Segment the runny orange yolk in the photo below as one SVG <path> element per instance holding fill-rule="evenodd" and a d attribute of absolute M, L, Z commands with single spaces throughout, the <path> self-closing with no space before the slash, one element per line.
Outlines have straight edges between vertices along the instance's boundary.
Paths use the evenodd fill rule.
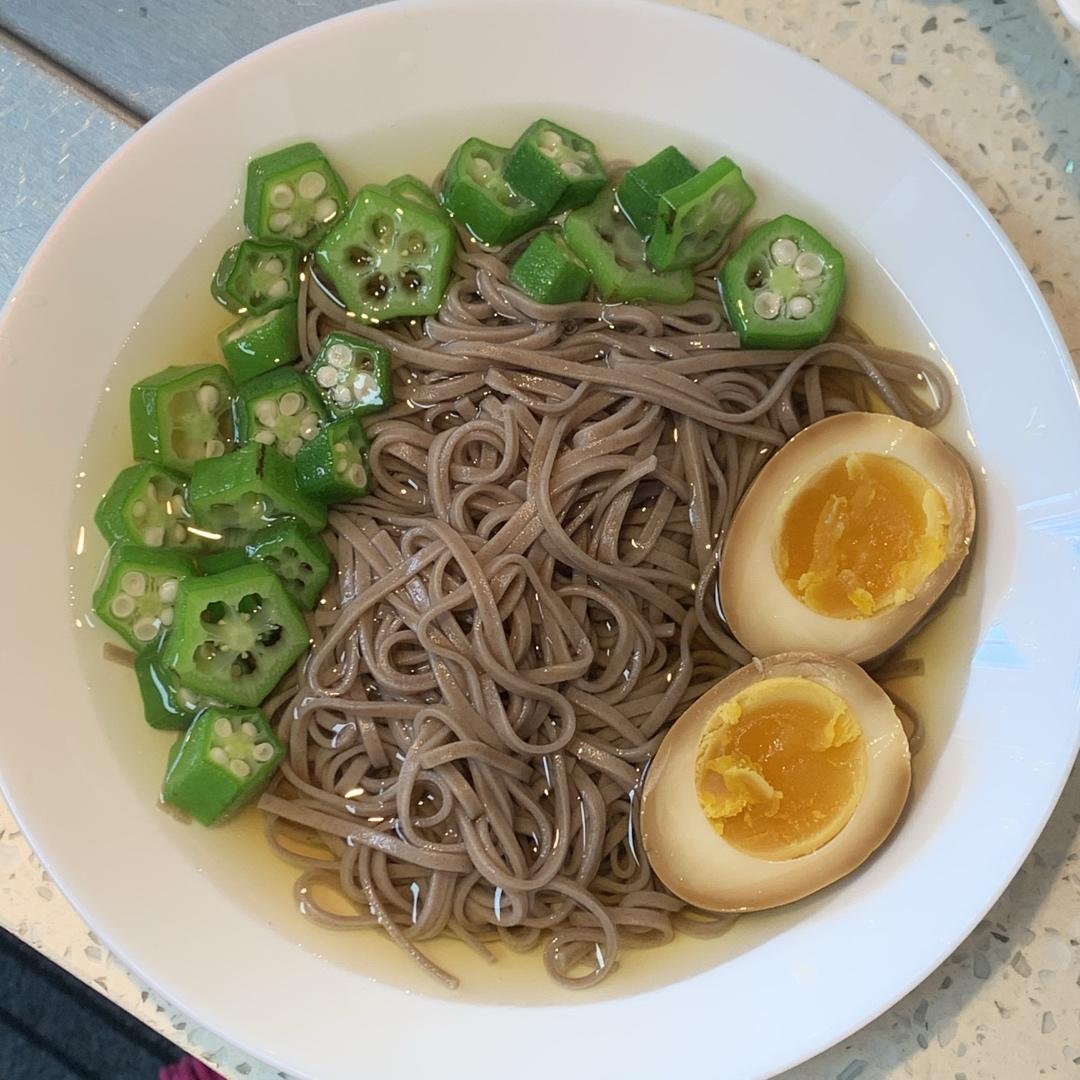
<path fill-rule="evenodd" d="M 939 490 L 914 468 L 895 459 L 876 454 L 856 453 L 840 458 L 808 480 L 791 501 L 784 515 L 775 552 L 776 568 L 790 591 L 813 611 L 835 618 L 865 618 L 907 602 L 946 556 L 949 520 L 947 506 Z"/>
<path fill-rule="evenodd" d="M 833 838 L 848 823 L 865 789 L 866 753 L 861 727 L 845 700 L 830 689 L 806 677 L 776 677 L 760 681 L 726 702 L 709 721 L 699 743 L 694 774 L 699 804 L 712 825 L 730 844 L 749 855 L 773 860 L 790 859 L 812 852 Z"/>

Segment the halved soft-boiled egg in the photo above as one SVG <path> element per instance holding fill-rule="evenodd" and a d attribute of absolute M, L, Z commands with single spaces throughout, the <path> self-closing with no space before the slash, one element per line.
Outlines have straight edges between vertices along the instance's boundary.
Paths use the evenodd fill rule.
<path fill-rule="evenodd" d="M 720 575 L 721 608 L 734 636 L 754 655 L 761 656 L 792 649 L 812 649 L 862 662 L 886 652 L 917 627 L 954 577 L 969 551 L 976 521 L 972 480 L 962 457 L 932 432 L 891 415 L 847 412 L 809 426 L 783 446 L 763 468 L 738 507 L 724 543 Z"/>
<path fill-rule="evenodd" d="M 671 892 L 704 910 L 742 912 L 773 907 L 803 898 L 853 871 L 885 840 L 901 814 L 909 790 L 911 773 L 908 740 L 889 697 L 859 666 L 847 660 L 808 653 L 788 653 L 753 662 L 720 681 L 679 718 L 665 738 L 647 772 L 642 796 L 642 839 L 652 867 Z"/>

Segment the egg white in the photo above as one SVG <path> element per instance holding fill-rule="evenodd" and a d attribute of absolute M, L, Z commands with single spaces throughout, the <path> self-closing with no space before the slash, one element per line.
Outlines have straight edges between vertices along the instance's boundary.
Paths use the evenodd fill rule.
<path fill-rule="evenodd" d="M 789 653 L 754 662 L 728 676 L 700 698 L 670 729 L 649 768 L 642 797 L 642 840 L 653 869 L 673 893 L 699 908 L 720 912 L 746 912 L 779 906 L 812 894 L 854 870 L 884 841 L 898 820 L 908 795 L 911 774 L 908 741 L 889 697 L 858 666 L 846 660 L 805 653 Z M 714 828 L 699 805 L 695 783 L 695 764 L 700 738 L 709 720 L 725 702 L 764 678 L 800 676 L 822 684 L 845 700 L 861 726 L 866 752 L 866 781 L 863 795 L 846 826 L 818 850 L 793 859 L 773 861 L 748 855 L 728 843 Z"/>

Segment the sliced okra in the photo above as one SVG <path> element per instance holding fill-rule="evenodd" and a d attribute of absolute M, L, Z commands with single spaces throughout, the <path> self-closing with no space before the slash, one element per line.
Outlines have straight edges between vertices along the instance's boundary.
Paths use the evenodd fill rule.
<path fill-rule="evenodd" d="M 582 299 L 591 283 L 591 276 L 588 270 L 566 244 L 561 235 L 545 230 L 537 235 L 513 265 L 510 276 L 513 283 L 529 296 L 541 303 L 552 304 L 570 303 Z"/>
<path fill-rule="evenodd" d="M 294 458 L 306 443 L 314 439 L 328 416 L 319 391 L 310 378 L 289 367 L 266 372 L 241 386 L 237 408 L 238 436 L 242 445 L 252 442 L 274 447 L 288 458 Z"/>
<path fill-rule="evenodd" d="M 244 213 L 245 224 L 254 236 L 266 240 L 288 238 L 305 250 L 310 250 L 326 230 L 343 215 L 348 201 L 343 182 L 319 147 L 306 141 L 251 160 L 248 166 Z"/>
<path fill-rule="evenodd" d="M 456 241 L 454 230 L 443 214 L 376 186 L 366 186 L 359 191 L 346 217 L 323 238 L 316 250 L 316 263 L 348 309 L 364 321 L 377 322 L 403 316 L 424 316 L 438 312 L 449 279 Z"/>
<path fill-rule="evenodd" d="M 648 237 L 653 233 L 660 200 L 664 192 L 681 184 L 695 176 L 698 170 L 675 146 L 668 146 L 643 163 L 628 170 L 617 188 L 616 197 L 621 210 L 641 235 Z"/>
<path fill-rule="evenodd" d="M 390 352 L 381 346 L 349 333 L 334 331 L 325 337 L 308 373 L 319 388 L 332 414 L 337 417 L 353 413 L 360 415 L 383 410 L 393 403 L 392 366 Z"/>
<path fill-rule="evenodd" d="M 218 340 L 223 355 L 237 381 L 242 383 L 263 373 L 294 362 L 300 355 L 298 331 L 298 313 L 295 305 L 288 305 L 263 314 L 242 317 L 219 333 Z"/>
<path fill-rule="evenodd" d="M 265 242 L 254 240 L 245 240 L 226 251 L 213 278 L 211 290 L 214 297 L 229 310 L 239 314 L 259 315 L 279 307 L 296 303 L 299 295 L 299 271 L 301 254 L 299 248 L 291 242 Z"/>
<path fill-rule="evenodd" d="M 445 214 L 441 204 L 431 188 L 412 174 L 404 174 L 386 183 L 386 189 L 394 195 L 409 198 L 430 210 L 437 212 L 441 215 Z"/>
<path fill-rule="evenodd" d="M 188 532 L 191 518 L 187 502 L 186 480 L 183 476 L 155 464 L 145 463 L 127 467 L 120 472 L 98 506 L 95 515 L 95 521 L 104 538 L 111 543 L 135 543 L 151 548 L 194 548 L 201 544 L 200 538 Z"/>
<path fill-rule="evenodd" d="M 361 497 L 368 492 L 371 480 L 367 462 L 368 442 L 361 420 L 353 415 L 329 423 L 321 433 L 298 454 L 296 463 L 298 481 L 301 491 L 310 498 L 325 504 L 350 501 Z"/>
<path fill-rule="evenodd" d="M 295 464 L 272 447 L 252 443 L 223 457 L 199 463 L 193 472 L 189 493 L 193 516 L 210 540 L 219 540 L 224 547 L 235 547 L 247 543 L 254 533 L 281 518 L 290 515 L 297 517 L 314 530 L 320 530 L 326 526 L 326 510 L 299 492 Z"/>
<path fill-rule="evenodd" d="M 444 206 L 475 236 L 485 244 L 499 246 L 506 244 L 538 225 L 545 219 L 547 211 L 513 188 L 504 177 L 502 171 L 509 151 L 479 139 L 467 139 L 452 155 L 443 176 L 442 199 Z"/>
<path fill-rule="evenodd" d="M 511 186 L 534 203 L 546 214 L 583 206 L 593 201 L 607 183 L 608 177 L 592 142 L 576 132 L 545 119 L 538 119 L 524 132 L 510 150 L 503 169 L 503 175 Z"/>
<path fill-rule="evenodd" d="M 183 686 L 178 675 L 164 664 L 157 649 L 149 649 L 139 654 L 135 662 L 135 672 L 144 708 L 144 717 L 151 727 L 161 730 L 186 730 L 199 712 L 211 706 L 221 704 L 212 698 Z"/>
<path fill-rule="evenodd" d="M 183 473 L 190 473 L 196 461 L 219 457 L 231 450 L 235 441 L 233 414 L 234 383 L 227 370 L 220 364 L 186 367 L 170 367 L 133 385 L 130 397 L 130 421 L 134 456 L 137 460 L 154 461 Z"/>
<path fill-rule="evenodd" d="M 93 598 L 94 610 L 102 620 L 124 638 L 136 652 L 150 648 L 174 621 L 175 606 L 180 584 L 196 572 L 191 558 L 176 552 L 150 549 L 130 544 L 120 544 L 112 549 L 105 575 Z"/>
<path fill-rule="evenodd" d="M 266 565 L 280 578 L 284 586 L 300 607 L 307 609 L 314 608 L 329 577 L 332 565 L 332 556 L 323 539 L 296 520 L 289 518 L 281 521 L 254 535 L 246 550 L 249 557 Z"/>
<path fill-rule="evenodd" d="M 164 801 L 186 812 L 206 827 L 221 822 L 250 802 L 264 789 L 284 756 L 285 749 L 260 709 L 209 708 L 199 715 L 171 749 L 162 792 Z"/>
<path fill-rule="evenodd" d="M 268 567 L 254 563 L 222 573 L 183 581 L 176 595 L 174 626 L 163 646 L 162 659 L 188 688 L 230 703 L 253 706 L 263 701 L 309 645 L 309 633 L 303 615 L 276 575 Z"/>

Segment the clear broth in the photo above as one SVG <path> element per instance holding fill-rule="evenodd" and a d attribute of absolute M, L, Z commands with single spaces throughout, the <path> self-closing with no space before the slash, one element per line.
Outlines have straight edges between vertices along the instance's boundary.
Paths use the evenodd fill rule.
<path fill-rule="evenodd" d="M 531 1005 L 589 1001 L 632 995 L 693 976 L 725 963 L 817 910 L 842 883 L 788 908 L 741 917 L 723 937 L 707 941 L 682 937 L 659 949 L 624 950 L 617 973 L 584 994 L 563 990 L 546 977 L 538 951 L 522 955 L 495 947 L 498 963 L 488 964 L 460 942 L 446 940 L 423 944 L 424 951 L 462 979 L 457 992 L 447 991 L 420 971 L 379 931 L 343 932 L 321 928 L 302 915 L 293 890 L 299 871 L 276 856 L 263 838 L 262 814 L 252 808 L 226 826 L 210 830 L 177 822 L 169 824 L 177 856 L 220 886 L 223 902 L 241 905 L 314 957 L 355 972 L 357 976 L 417 992 L 476 1002 Z M 155 798 L 171 736 L 145 727 L 134 679 L 102 660 L 102 645 L 112 637 L 97 626 L 91 610 L 91 596 L 107 551 L 93 524 L 93 511 L 117 472 L 129 462 L 128 387 L 139 378 L 169 365 L 218 361 L 217 334 L 232 318 L 209 297 L 208 283 L 223 250 L 243 236 L 237 191 L 221 193 L 229 212 L 195 244 L 191 255 L 162 286 L 155 301 L 132 328 L 95 407 L 74 490 L 72 528 L 76 557 L 70 573 L 74 632 L 93 707 L 104 736 L 130 765 L 132 781 L 149 805 Z M 888 680 L 887 688 L 899 694 L 923 720 L 922 747 L 915 759 L 913 799 L 918 799 L 957 717 L 978 636 L 984 584 L 983 560 L 977 547 L 958 589 L 928 625 L 905 645 L 900 657 L 922 659 L 925 673 Z M 880 266 L 830 212 L 808 204 L 779 179 L 757 176 L 755 217 L 787 211 L 809 215 L 851 255 L 845 313 L 876 340 L 938 356 L 932 339 Z M 325 144 L 352 190 L 364 182 L 382 182 L 403 171 L 434 178 L 455 145 L 476 130 L 475 117 L 442 115 L 414 124 L 397 124 L 355 143 Z M 699 160 L 710 160 L 729 149 L 694 134 L 581 110 L 559 112 L 570 125 L 600 134 L 600 145 L 612 158 L 641 159 L 673 141 Z M 964 453 L 973 445 L 960 395 L 939 433 Z M 501 113 L 498 122 L 481 125 L 485 136 L 507 142 L 533 117 Z M 985 482 L 979 470 L 973 470 L 980 489 Z M 749 176 L 756 177 L 751 163 L 743 161 Z"/>

